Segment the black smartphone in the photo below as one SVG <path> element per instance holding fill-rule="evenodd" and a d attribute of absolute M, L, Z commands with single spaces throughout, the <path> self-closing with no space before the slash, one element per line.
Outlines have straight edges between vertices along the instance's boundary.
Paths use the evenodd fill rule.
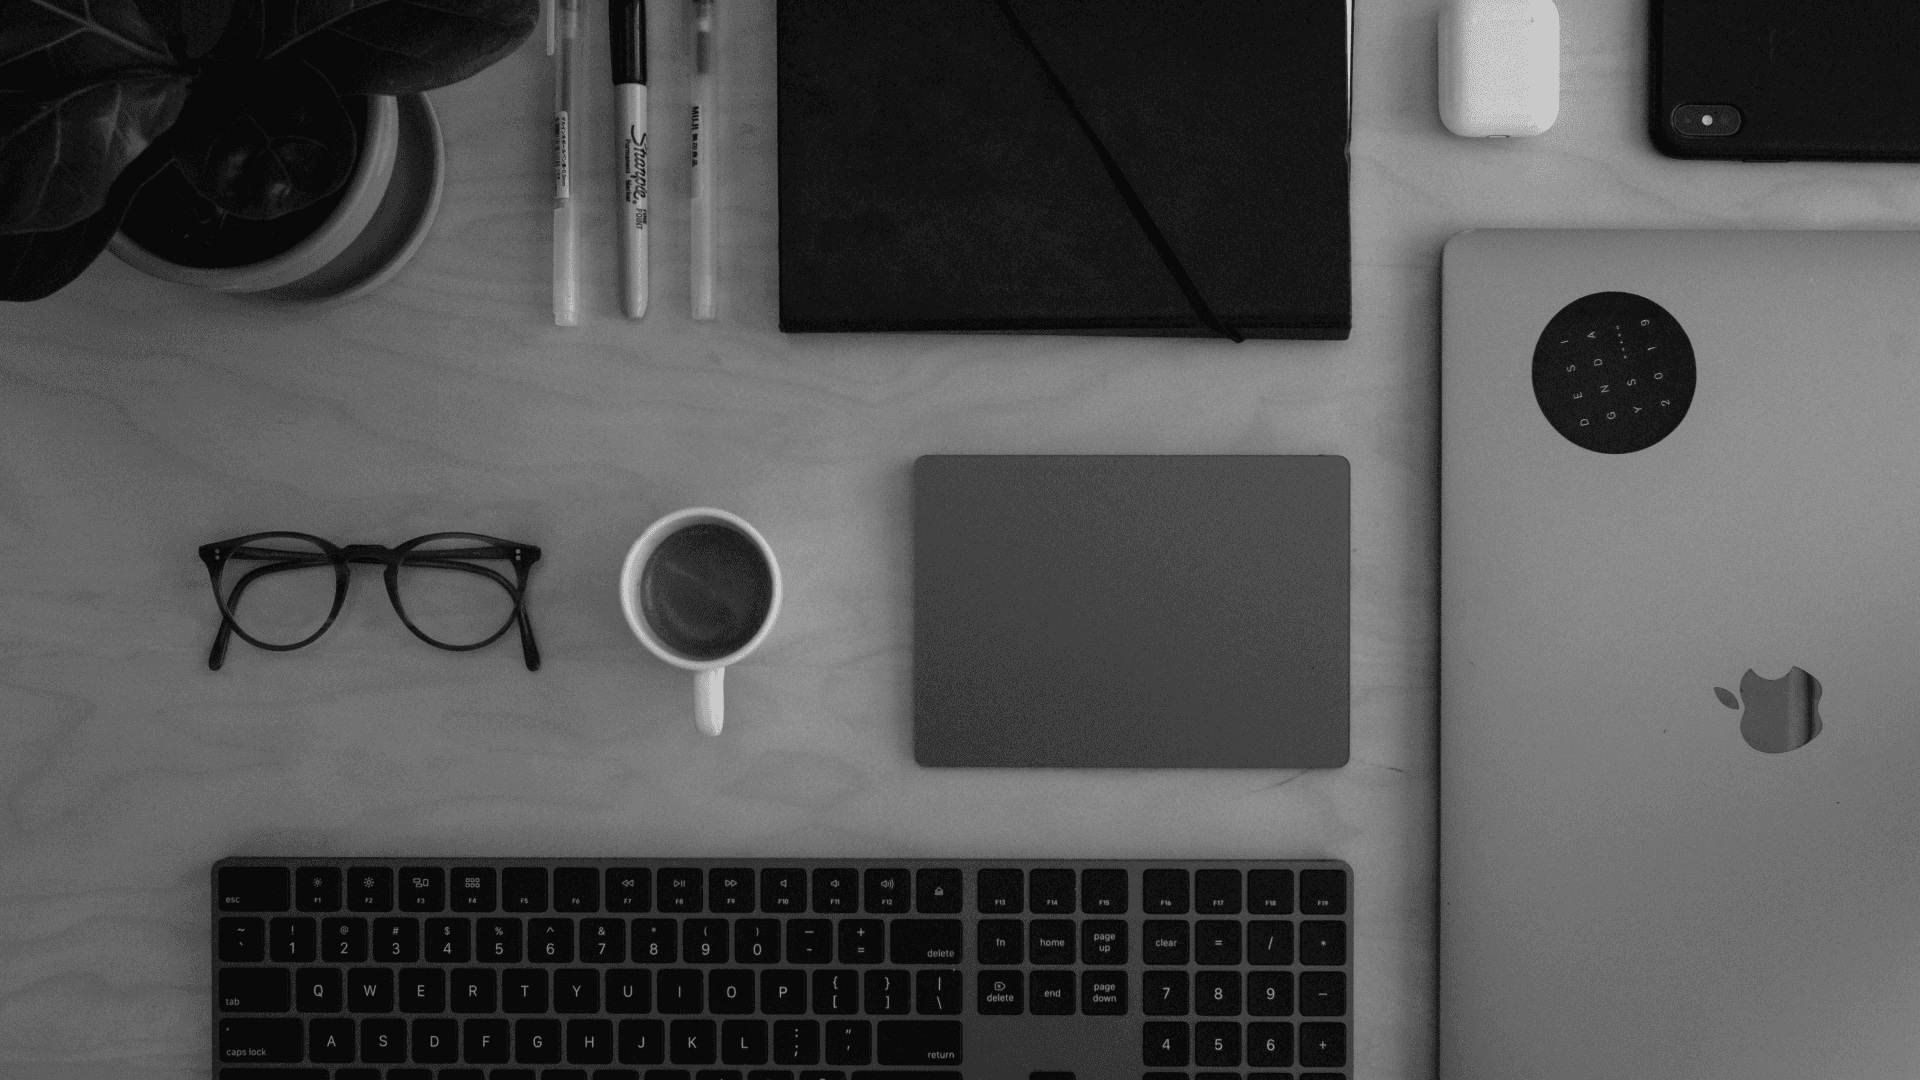
<path fill-rule="evenodd" d="M 1651 0 L 1650 131 L 1655 147 L 1668 156 L 1691 159 L 1920 161 L 1920 3 L 1915 0 Z"/>

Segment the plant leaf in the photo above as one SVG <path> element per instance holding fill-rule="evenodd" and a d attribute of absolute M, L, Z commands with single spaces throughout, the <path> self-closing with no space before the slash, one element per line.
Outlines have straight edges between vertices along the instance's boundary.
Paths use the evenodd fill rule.
<path fill-rule="evenodd" d="M 0 234 L 49 231 L 73 226 L 99 213 L 118 174 L 149 147 L 177 118 L 186 96 L 186 79 L 163 36 L 149 23 L 134 0 L 11 0 L 0 14 Z"/>
<path fill-rule="evenodd" d="M 227 212 L 245 219 L 268 220 L 301 208 L 335 191 L 351 176 L 358 154 L 358 136 L 346 109 L 326 79 L 308 63 L 280 64 L 270 70 L 264 65 L 210 75 L 196 90 L 179 120 L 175 156 L 183 173 L 196 190 Z"/>
<path fill-rule="evenodd" d="M 108 244 L 140 187 L 173 159 L 165 136 L 124 169 L 111 186 L 101 209 L 92 216 L 65 228 L 40 232 L 0 236 L 0 300 L 17 301 L 39 300 L 64 287 L 86 270 Z"/>
<path fill-rule="evenodd" d="M 539 22 L 540 0 L 300 0 L 236 0 L 232 22 L 214 55 L 233 61 L 303 59 L 323 71 L 340 94 L 404 94 L 428 90 L 458 82 L 487 67 L 520 45 Z"/>

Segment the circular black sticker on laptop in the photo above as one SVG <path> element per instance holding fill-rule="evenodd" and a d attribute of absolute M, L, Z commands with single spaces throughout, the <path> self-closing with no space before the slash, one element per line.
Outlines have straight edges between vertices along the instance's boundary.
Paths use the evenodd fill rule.
<path fill-rule="evenodd" d="M 1574 444 L 1599 453 L 1626 454 L 1653 446 L 1675 430 L 1686 416 L 1693 396 L 1696 376 L 1694 353 L 1687 335 L 1671 314 L 1648 298 L 1625 292 L 1600 292 L 1581 297 L 1560 310 L 1542 332 L 1533 355 L 1532 376 L 1537 403 L 1552 426 Z"/>

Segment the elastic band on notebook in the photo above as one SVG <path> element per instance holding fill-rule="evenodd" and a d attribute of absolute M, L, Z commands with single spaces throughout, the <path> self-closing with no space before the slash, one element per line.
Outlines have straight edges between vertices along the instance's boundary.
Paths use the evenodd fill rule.
<path fill-rule="evenodd" d="M 1237 343 L 1244 342 L 1243 334 L 1219 319 L 1208 305 L 1119 165 L 1079 108 L 1064 84 L 1012 10 L 1009 0 L 994 0 L 1014 33 L 1035 59 L 1048 81 L 1086 137 L 1105 168 L 1114 186 L 1200 321 L 1216 333 Z"/>

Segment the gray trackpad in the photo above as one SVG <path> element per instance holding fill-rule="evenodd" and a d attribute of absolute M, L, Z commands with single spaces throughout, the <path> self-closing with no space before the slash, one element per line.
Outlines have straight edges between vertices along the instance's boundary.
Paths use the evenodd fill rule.
<path fill-rule="evenodd" d="M 927 456 L 914 468 L 914 736 L 916 761 L 927 766 L 1306 768 L 1343 766 L 1349 755 L 1350 465 L 1339 456 Z"/>

